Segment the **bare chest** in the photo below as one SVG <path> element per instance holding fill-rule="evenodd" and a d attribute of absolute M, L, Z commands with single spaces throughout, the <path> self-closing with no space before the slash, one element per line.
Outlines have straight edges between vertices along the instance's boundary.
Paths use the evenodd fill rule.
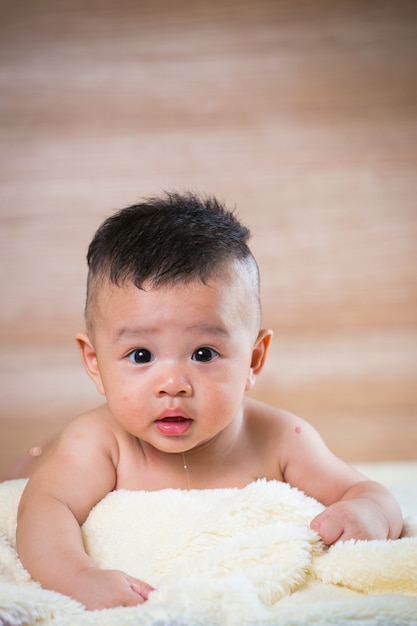
<path fill-rule="evenodd" d="M 242 488 L 258 479 L 263 478 L 270 480 L 282 480 L 282 475 L 275 469 L 275 464 L 266 462 L 262 454 L 233 454 L 220 459 L 207 457 L 202 459 L 192 452 L 188 454 L 145 455 L 139 444 L 134 441 L 121 448 L 117 471 L 117 489 L 154 491 L 165 489 L 205 489 L 228 488 Z"/>

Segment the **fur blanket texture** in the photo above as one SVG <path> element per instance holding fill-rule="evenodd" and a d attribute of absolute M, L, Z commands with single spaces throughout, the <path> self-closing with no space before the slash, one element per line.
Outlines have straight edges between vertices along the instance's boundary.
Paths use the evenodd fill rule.
<path fill-rule="evenodd" d="M 100 567 L 121 569 L 152 584 L 158 589 L 144 605 L 88 612 L 77 602 L 60 594 L 42 589 L 30 576 L 18 559 L 15 542 L 16 513 L 25 480 L 0 482 L 0 625 L 5 626 L 145 626 L 260 626 L 333 625 L 377 626 L 417 624 L 417 512 L 412 510 L 406 520 L 402 537 L 395 541 L 349 541 L 326 548 L 309 526 L 310 520 L 323 509 L 321 504 L 283 483 L 259 481 L 242 489 L 142 492 L 115 491 L 109 494 L 93 509 L 82 528 L 86 550 Z M 413 486 L 417 501 L 416 481 Z"/>

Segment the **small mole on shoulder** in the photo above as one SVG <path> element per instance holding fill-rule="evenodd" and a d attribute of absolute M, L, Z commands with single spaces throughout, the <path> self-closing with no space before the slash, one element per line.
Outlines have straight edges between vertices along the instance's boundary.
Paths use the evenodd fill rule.
<path fill-rule="evenodd" d="M 294 430 L 296 434 L 300 434 L 302 431 L 302 430 L 301 426 L 296 426 L 294 429 Z"/>

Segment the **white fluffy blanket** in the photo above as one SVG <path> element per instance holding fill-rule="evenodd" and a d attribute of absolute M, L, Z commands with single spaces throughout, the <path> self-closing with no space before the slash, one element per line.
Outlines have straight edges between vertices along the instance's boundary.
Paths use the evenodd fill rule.
<path fill-rule="evenodd" d="M 113 492 L 96 505 L 82 528 L 86 549 L 100 566 L 121 569 L 158 587 L 145 605 L 88 612 L 78 603 L 57 593 L 41 589 L 23 568 L 17 556 L 15 546 L 16 511 L 25 480 L 0 483 L 0 624 L 10 626 L 55 624 L 61 626 L 270 626 L 350 624 L 360 625 L 417 624 L 417 518 L 408 518 L 402 538 L 396 541 L 348 542 L 325 548 L 308 523 L 323 507 L 316 501 L 283 483 L 259 481 L 244 488 L 205 491 Z"/>

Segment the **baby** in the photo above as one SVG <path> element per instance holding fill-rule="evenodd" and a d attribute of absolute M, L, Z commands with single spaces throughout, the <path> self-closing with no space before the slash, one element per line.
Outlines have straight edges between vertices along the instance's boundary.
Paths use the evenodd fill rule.
<path fill-rule="evenodd" d="M 402 518 L 399 506 L 386 487 L 371 481 L 331 453 L 315 430 L 299 417 L 245 397 L 263 368 L 273 332 L 261 327 L 258 266 L 248 246 L 249 230 L 215 199 L 172 193 L 123 209 L 106 220 L 94 235 L 87 256 L 89 268 L 85 316 L 87 329 L 76 337 L 85 369 L 104 398 L 104 404 L 76 418 L 51 445 L 34 471 L 27 467 L 29 478 L 18 511 L 17 548 L 24 566 L 42 586 L 73 597 L 91 609 L 144 603 L 154 588 L 122 571 L 99 569 L 85 552 L 80 528 L 95 504 L 115 489 L 135 490 L 241 488 L 260 478 L 287 482 L 323 503 L 327 508 L 310 523 L 327 545 L 350 539 L 395 539 L 401 532 Z"/>

